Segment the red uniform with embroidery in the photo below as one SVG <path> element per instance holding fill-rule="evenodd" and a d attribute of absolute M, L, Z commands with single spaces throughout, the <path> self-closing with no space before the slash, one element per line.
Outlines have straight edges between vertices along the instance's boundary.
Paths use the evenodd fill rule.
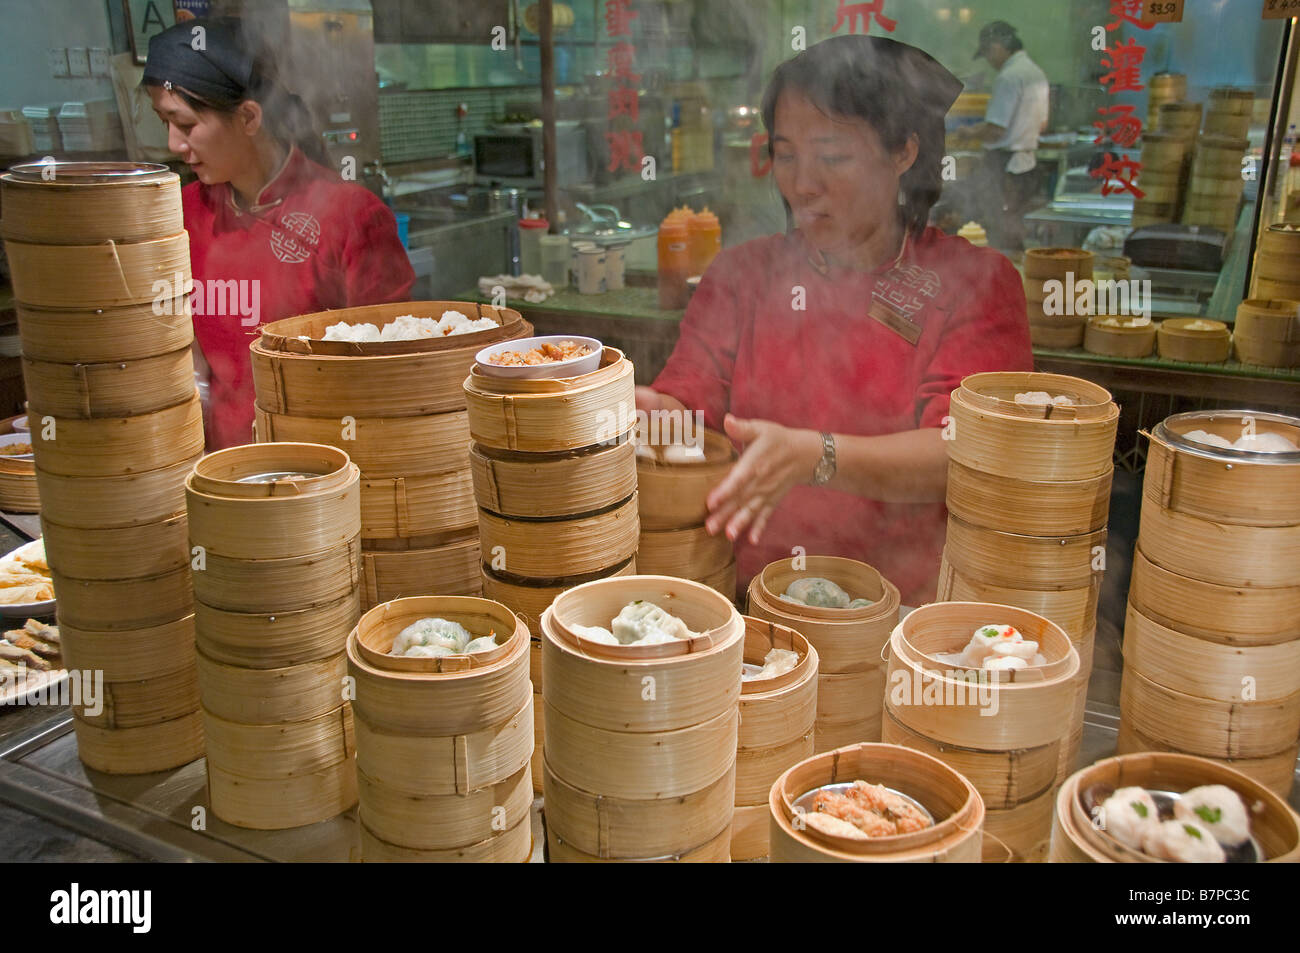
<path fill-rule="evenodd" d="M 683 319 L 679 343 L 653 387 L 705 412 L 707 425 L 720 430 L 724 414 L 775 421 L 787 426 L 852 435 L 880 435 L 942 425 L 952 390 L 971 372 L 1032 369 L 1025 299 L 1019 274 L 1004 256 L 930 229 L 907 245 L 897 265 L 892 262 L 872 272 L 816 268 L 799 234 L 758 239 L 720 253 L 702 280 Z M 736 545 L 741 590 L 766 563 L 789 556 L 793 547 L 802 545 L 808 554 L 837 555 L 869 562 L 899 587 L 905 604 L 918 605 L 934 600 L 947 514 L 942 504 L 886 504 L 827 488 L 798 486 L 777 506 L 757 547 L 741 539 Z M 807 309 L 793 309 L 802 287 Z"/>
<path fill-rule="evenodd" d="M 365 188 L 343 182 L 337 175 L 314 163 L 294 147 L 279 172 L 247 211 L 233 205 L 231 186 L 193 183 L 182 189 L 184 220 L 189 235 L 193 278 L 203 288 L 194 295 L 196 337 L 211 369 L 208 447 L 214 449 L 251 442 L 254 398 L 249 349 L 258 324 L 323 310 L 405 300 L 415 277 L 399 238 L 393 213 Z M 257 314 L 244 315 L 229 302 L 235 294 L 243 303 L 257 302 Z M 209 292 L 211 282 L 240 282 L 219 296 Z"/>

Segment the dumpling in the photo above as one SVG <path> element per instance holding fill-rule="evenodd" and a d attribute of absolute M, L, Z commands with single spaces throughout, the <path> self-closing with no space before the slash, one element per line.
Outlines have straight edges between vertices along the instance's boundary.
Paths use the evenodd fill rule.
<path fill-rule="evenodd" d="M 1024 406 L 1044 406 L 1048 405 L 1065 406 L 1074 406 L 1074 400 L 1066 395 L 1058 395 L 1054 396 L 1044 391 L 1029 391 L 1015 394 L 1014 400 L 1016 404 Z"/>
<path fill-rule="evenodd" d="M 625 645 L 642 642 L 649 644 L 649 636 L 663 634 L 669 637 L 655 640 L 659 642 L 690 638 L 694 635 L 683 621 L 653 603 L 638 600 L 625 606 L 612 622 L 612 634 L 619 643 Z"/>
<path fill-rule="evenodd" d="M 1160 822 L 1158 808 L 1148 791 L 1138 785 L 1119 789 L 1104 801 L 1097 818 L 1098 826 L 1115 839 L 1132 848 L 1142 850 L 1145 839 Z"/>
<path fill-rule="evenodd" d="M 1250 838 L 1250 822 L 1246 808 L 1240 796 L 1232 789 L 1224 785 L 1208 785 L 1191 789 L 1183 794 L 1174 804 L 1175 818 L 1200 824 L 1221 844 L 1232 847 L 1238 846 Z"/>
<path fill-rule="evenodd" d="M 990 656 L 983 661 L 981 669 L 991 671 L 1000 671 L 1024 669 L 1029 667 L 1029 662 L 1025 659 L 1013 656 Z"/>
<path fill-rule="evenodd" d="M 1147 830 L 1142 847 L 1146 853 L 1154 857 L 1175 862 L 1194 863 L 1224 863 L 1226 858 L 1223 849 L 1208 830 L 1200 823 L 1177 819 L 1162 822 Z"/>
<path fill-rule="evenodd" d="M 847 592 L 830 580 L 818 577 L 807 577 L 793 581 L 787 588 L 786 594 L 810 606 L 830 608 L 848 608 L 851 600 Z"/>
<path fill-rule="evenodd" d="M 472 640 L 468 642 L 464 649 L 465 654 L 470 654 L 487 651 L 497 647 L 495 634 L 487 636 L 481 637 Z"/>
<path fill-rule="evenodd" d="M 439 645 L 420 645 L 416 644 L 409 647 L 404 653 L 399 653 L 406 657 L 442 657 L 460 654 L 454 649 Z"/>
<path fill-rule="evenodd" d="M 389 654 L 396 656 L 406 655 L 412 646 L 437 646 L 449 649 L 451 654 L 463 652 L 466 645 L 471 639 L 470 633 L 459 624 L 445 619 L 431 617 L 418 620 L 402 630 L 394 641 Z"/>
<path fill-rule="evenodd" d="M 577 635 L 590 641 L 602 644 L 616 645 L 620 643 L 609 630 L 603 627 L 596 626 L 572 625 L 570 629 Z"/>
<path fill-rule="evenodd" d="M 869 607 L 874 604 L 873 600 L 862 598 L 856 598 L 850 602 L 847 608 L 854 609 Z"/>
<path fill-rule="evenodd" d="M 787 593 L 784 593 L 779 596 L 780 600 L 799 605 L 808 605 L 804 600 L 792 596 Z"/>
<path fill-rule="evenodd" d="M 773 648 L 765 655 L 763 667 L 752 677 L 759 678 L 772 678 L 786 673 L 794 669 L 798 663 L 800 657 L 797 652 L 778 648 Z"/>
<path fill-rule="evenodd" d="M 1182 436 L 1186 439 L 1205 444 L 1208 447 L 1220 447 L 1226 450 L 1232 450 L 1232 441 L 1219 436 L 1217 433 L 1211 433 L 1205 430 L 1190 430 Z"/>
<path fill-rule="evenodd" d="M 963 664 L 970 667 L 980 667 L 990 656 L 1019 658 L 1028 662 L 1038 651 L 1038 642 L 1026 641 L 1014 626 L 1002 624 L 992 624 L 979 627 L 972 636 L 963 653 Z"/>
<path fill-rule="evenodd" d="M 1270 432 L 1243 435 L 1230 445 L 1235 449 L 1257 452 L 1285 452 L 1294 453 L 1298 451 L 1300 447 L 1281 434 Z"/>

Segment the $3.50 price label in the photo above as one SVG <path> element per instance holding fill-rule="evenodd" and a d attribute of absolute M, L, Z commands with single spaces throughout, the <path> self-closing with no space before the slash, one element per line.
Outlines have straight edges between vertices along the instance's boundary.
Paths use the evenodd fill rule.
<path fill-rule="evenodd" d="M 1264 0 L 1262 14 L 1263 19 L 1286 19 L 1300 15 L 1300 0 Z"/>
<path fill-rule="evenodd" d="M 1183 16 L 1184 0 L 1146 0 L 1143 6 L 1142 21 L 1151 23 L 1166 22 L 1182 22 Z"/>

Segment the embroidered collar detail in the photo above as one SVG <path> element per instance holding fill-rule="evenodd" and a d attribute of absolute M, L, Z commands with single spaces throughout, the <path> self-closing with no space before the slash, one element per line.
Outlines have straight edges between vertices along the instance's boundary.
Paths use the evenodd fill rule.
<path fill-rule="evenodd" d="M 307 159 L 296 146 L 291 146 L 280 166 L 259 193 L 256 202 L 248 208 L 241 208 L 236 201 L 234 190 L 228 182 L 216 187 L 225 189 L 225 203 L 237 217 L 246 214 L 259 215 L 282 204 L 286 196 L 304 176 Z"/>

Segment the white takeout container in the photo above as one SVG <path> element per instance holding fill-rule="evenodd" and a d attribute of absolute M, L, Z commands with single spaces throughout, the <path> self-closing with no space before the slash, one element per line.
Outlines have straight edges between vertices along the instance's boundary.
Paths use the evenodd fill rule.
<path fill-rule="evenodd" d="M 570 378 L 593 372 L 599 368 L 603 346 L 597 339 L 575 335 L 547 335 L 506 341 L 488 346 L 476 354 L 477 369 L 481 374 L 503 378 L 527 379 Z M 493 354 L 511 351 L 524 352 L 548 343 L 558 344 L 567 341 L 591 348 L 590 354 L 566 360 L 538 365 L 504 366 L 490 363 L 489 359 Z"/>

